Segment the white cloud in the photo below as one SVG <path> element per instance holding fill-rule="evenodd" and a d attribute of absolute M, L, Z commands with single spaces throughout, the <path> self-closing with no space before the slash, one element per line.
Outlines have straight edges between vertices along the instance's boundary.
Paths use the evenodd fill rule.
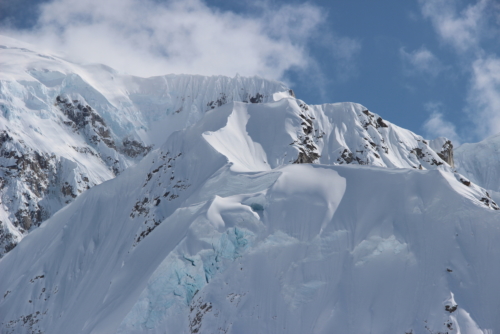
<path fill-rule="evenodd" d="M 26 32 L 17 32 L 17 36 L 34 44 L 40 44 L 60 50 L 75 61 L 91 63 L 102 63 L 133 74 L 146 76 L 170 73 L 186 73 L 210 75 L 219 74 L 232 76 L 238 73 L 242 75 L 258 75 L 279 80 L 289 69 L 306 69 L 312 62 L 306 46 L 325 19 L 320 8 L 311 4 L 287 5 L 265 11 L 258 15 L 242 15 L 209 7 L 201 0 L 170 0 L 160 3 L 149 0 L 54 0 L 41 6 L 41 12 L 36 29 Z"/>
<path fill-rule="evenodd" d="M 439 36 L 446 42 L 450 44 L 460 51 L 465 51 L 478 45 L 481 34 L 485 27 L 486 10 L 490 7 L 492 0 L 479 0 L 476 4 L 468 6 L 460 12 L 456 8 L 457 1 L 451 0 L 420 0 L 423 16 L 431 20 Z"/>
<path fill-rule="evenodd" d="M 441 111 L 442 107 L 442 103 L 430 102 L 425 104 L 425 108 L 430 114 L 429 118 L 425 122 L 423 126 L 425 132 L 427 137 L 431 139 L 434 139 L 438 137 L 445 137 L 451 140 L 456 148 L 459 146 L 461 142 L 460 138 L 456 132 L 456 128 L 454 124 L 444 119 L 444 115 Z"/>
<path fill-rule="evenodd" d="M 475 123 L 476 123 L 478 135 L 483 136 L 488 136 L 500 133 L 500 57 L 490 56 L 489 57 L 477 59 L 473 64 L 472 85 L 468 95 L 468 111 Z"/>
<path fill-rule="evenodd" d="M 424 17 L 430 19 L 439 37 L 456 51 L 462 64 L 461 66 L 470 76 L 470 83 L 467 98 L 467 105 L 465 109 L 474 125 L 477 138 L 481 139 L 500 132 L 500 56 L 487 51 L 485 41 L 492 40 L 492 37 L 497 36 L 494 42 L 498 41 L 500 16 L 500 5 L 493 0 L 479 0 L 460 11 L 456 7 L 458 2 L 451 0 L 419 0 Z M 433 122 L 437 124 L 440 118 L 438 116 Z"/>
<path fill-rule="evenodd" d="M 443 64 L 439 60 L 433 53 L 423 46 L 419 49 L 411 52 L 406 52 L 405 48 L 400 48 L 400 56 L 403 62 L 404 66 L 405 73 L 409 75 L 414 75 L 419 74 L 432 77 L 436 77 L 444 68 Z"/>

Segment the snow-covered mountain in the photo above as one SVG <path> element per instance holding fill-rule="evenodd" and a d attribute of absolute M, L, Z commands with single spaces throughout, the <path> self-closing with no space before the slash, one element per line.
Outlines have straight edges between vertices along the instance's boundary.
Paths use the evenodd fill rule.
<path fill-rule="evenodd" d="M 37 51 L 34 47 L 0 35 L 0 194 L 2 201 L 0 208 L 0 256 L 14 247 L 27 233 L 87 189 L 112 178 L 139 160 L 153 148 L 161 145 L 172 132 L 185 128 L 200 119 L 206 111 L 232 101 L 244 101 L 253 103 L 273 101 L 273 94 L 287 96 L 294 94 L 282 83 L 256 78 L 236 78 L 177 75 L 141 78 L 119 73 L 103 65 L 78 65 L 52 55 Z"/>
<path fill-rule="evenodd" d="M 355 104 L 341 104 L 305 109 L 302 102 L 290 97 L 266 104 L 229 103 L 207 113 L 197 124 L 170 136 L 165 144 L 112 180 L 88 190 L 29 235 L 0 262 L 2 273 L 0 311 L 4 333 L 202 333 L 219 332 L 328 333 L 335 329 L 343 333 L 409 333 L 446 332 L 483 333 L 483 329 L 500 329 L 495 310 L 500 306 L 494 291 L 500 266 L 495 259 L 500 250 L 496 242 L 499 213 L 493 203 L 485 206 L 483 189 L 462 181 L 443 164 L 432 164 L 433 160 L 407 160 L 412 168 L 387 168 L 356 165 L 292 164 L 305 159 L 334 159 L 334 144 L 340 142 L 342 125 L 319 122 L 330 113 L 341 120 L 357 114 L 359 122 L 351 121 L 349 128 L 373 133 L 373 137 L 396 138 L 409 147 L 426 144 L 420 138 L 383 120 L 386 127 L 366 124 L 372 114 Z M 403 150 L 370 152 L 381 164 Z M 324 136 L 304 141 L 317 130 Z M 418 168 L 425 162 L 435 169 L 425 170 Z M 350 152 L 357 151 L 345 141 Z"/>
<path fill-rule="evenodd" d="M 467 143 L 462 145 L 455 151 L 456 167 L 459 172 L 467 177 L 472 181 L 485 188 L 493 191 L 500 192 L 500 134 L 497 134 L 478 143 L 471 144 Z"/>
<path fill-rule="evenodd" d="M 9 251 L 0 261 L 0 333 L 332 333 L 495 333 L 500 331 L 497 278 L 500 273 L 499 208 L 494 199 L 469 176 L 455 172 L 452 142 L 443 137 L 430 141 L 388 122 L 358 103 L 341 103 L 312 106 L 296 98 L 286 85 L 258 78 L 182 76 L 167 76 L 144 79 L 121 74 L 104 66 L 73 64 L 61 58 L 34 51 L 16 41 L 2 37 L 0 85 L 2 140 L 2 239 Z M 44 214 L 18 218 L 15 210 L 38 210 Z"/>
<path fill-rule="evenodd" d="M 0 35 L 0 137 L 1 141 L 0 168 L 0 195 L 2 199 L 0 210 L 0 257 L 14 247 L 25 235 L 84 191 L 114 177 L 138 161 L 153 148 L 161 145 L 173 132 L 194 124 L 201 119 L 206 111 L 233 101 L 263 103 L 295 96 L 283 83 L 256 78 L 175 75 L 141 78 L 124 74 L 102 65 L 80 65 L 40 51 L 32 46 Z M 442 145 L 432 150 L 424 139 L 389 123 L 361 106 L 353 104 L 312 106 L 298 100 L 301 113 L 302 131 L 295 136 L 293 145 L 301 151 L 298 161 L 334 164 L 350 163 L 392 167 L 434 168 L 444 163 L 440 151 L 447 149 Z M 282 157 L 276 157 L 273 166 L 287 161 Z M 282 155 L 286 151 L 280 146 L 275 154 Z M 271 134 L 275 130 L 265 124 Z"/>

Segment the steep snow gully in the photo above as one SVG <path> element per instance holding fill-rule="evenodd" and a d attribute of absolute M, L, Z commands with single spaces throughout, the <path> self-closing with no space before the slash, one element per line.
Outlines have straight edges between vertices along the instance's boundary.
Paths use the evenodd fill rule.
<path fill-rule="evenodd" d="M 495 199 L 499 194 L 479 186 L 498 182 L 491 173 L 484 179 L 478 164 L 466 165 L 463 150 L 454 155 L 452 143 L 444 137 L 430 141 L 387 121 L 357 103 L 341 103 L 312 106 L 298 99 L 284 84 L 257 78 L 232 77 L 168 76 L 143 79 L 122 74 L 101 65 L 78 65 L 33 50 L 17 41 L 1 37 L 0 82 L 1 131 L 2 257 L 0 261 L 0 333 L 114 333 L 118 334 L 153 333 L 313 333 L 488 334 L 500 332 L 498 277 L 500 273 L 500 211 Z"/>

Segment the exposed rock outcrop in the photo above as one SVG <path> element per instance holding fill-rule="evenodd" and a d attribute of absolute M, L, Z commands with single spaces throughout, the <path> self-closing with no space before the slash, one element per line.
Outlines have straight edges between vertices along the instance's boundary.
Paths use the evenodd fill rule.
<path fill-rule="evenodd" d="M 315 142 L 318 138 L 317 131 L 314 131 L 314 117 L 308 113 L 309 107 L 305 104 L 300 104 L 301 112 L 299 116 L 302 120 L 301 124 L 302 130 L 302 134 L 299 135 L 297 140 L 292 144 L 298 148 L 299 152 L 297 159 L 293 163 L 299 164 L 304 163 L 316 163 L 320 157 L 318 146 Z"/>
<path fill-rule="evenodd" d="M 454 167 L 454 161 L 453 146 L 452 141 L 444 137 L 440 137 L 436 139 L 431 141 L 430 142 L 430 147 L 435 151 L 436 151 L 440 158 L 446 162 L 446 163 L 452 167 Z"/>
<path fill-rule="evenodd" d="M 11 130 L 0 131 L 0 193 L 4 218 L 0 223 L 0 257 L 11 249 L 31 230 L 37 227 L 63 206 L 73 201 L 79 194 L 104 180 L 120 173 L 130 164 L 131 159 L 144 157 L 152 148 L 132 138 L 125 138 L 118 149 L 115 143 L 115 136 L 102 117 L 89 105 L 76 99 L 71 100 L 60 95 L 55 98 L 54 105 L 60 112 L 61 127 L 69 127 L 75 138 L 83 139 L 84 146 L 73 146 L 68 143 L 68 148 L 74 152 L 75 158 L 67 158 L 60 154 L 44 152 L 44 147 L 34 147 L 29 138 L 23 139 L 24 134 Z M 92 176 L 87 171 L 88 166 L 82 165 L 83 161 L 110 169 L 100 177 Z"/>

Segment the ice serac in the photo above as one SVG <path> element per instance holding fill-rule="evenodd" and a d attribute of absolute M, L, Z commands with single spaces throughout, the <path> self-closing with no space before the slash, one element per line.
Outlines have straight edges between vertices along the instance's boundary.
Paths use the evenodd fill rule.
<path fill-rule="evenodd" d="M 118 72 L 106 66 L 97 64 L 79 65 L 39 50 L 33 46 L 0 35 L 0 194 L 3 204 L 0 210 L 0 257 L 14 247 L 27 233 L 89 188 L 112 178 L 139 161 L 154 147 L 160 146 L 173 132 L 194 124 L 209 110 L 234 101 L 257 103 L 273 101 L 273 95 L 289 96 L 293 94 L 284 84 L 259 78 L 227 77 L 219 76 L 207 77 L 191 75 L 170 75 L 147 78 L 135 77 Z"/>
<path fill-rule="evenodd" d="M 194 125 L 172 134 L 167 141 L 113 179 L 89 189 L 34 230 L 0 261 L 0 333 L 43 333 L 121 333 L 299 333 L 490 333 L 500 331 L 498 286 L 500 243 L 499 210 L 483 189 L 452 170 L 423 138 L 389 123 L 360 105 L 348 103 L 309 107 L 298 99 L 284 96 L 273 102 L 256 104 L 234 101 L 208 111 Z M 345 149 L 352 153 L 350 161 L 340 159 Z"/>
<path fill-rule="evenodd" d="M 471 143 L 463 144 L 455 150 L 455 164 L 458 171 L 467 177 L 473 182 L 487 189 L 500 192 L 500 134 L 498 134 L 477 143 Z"/>

